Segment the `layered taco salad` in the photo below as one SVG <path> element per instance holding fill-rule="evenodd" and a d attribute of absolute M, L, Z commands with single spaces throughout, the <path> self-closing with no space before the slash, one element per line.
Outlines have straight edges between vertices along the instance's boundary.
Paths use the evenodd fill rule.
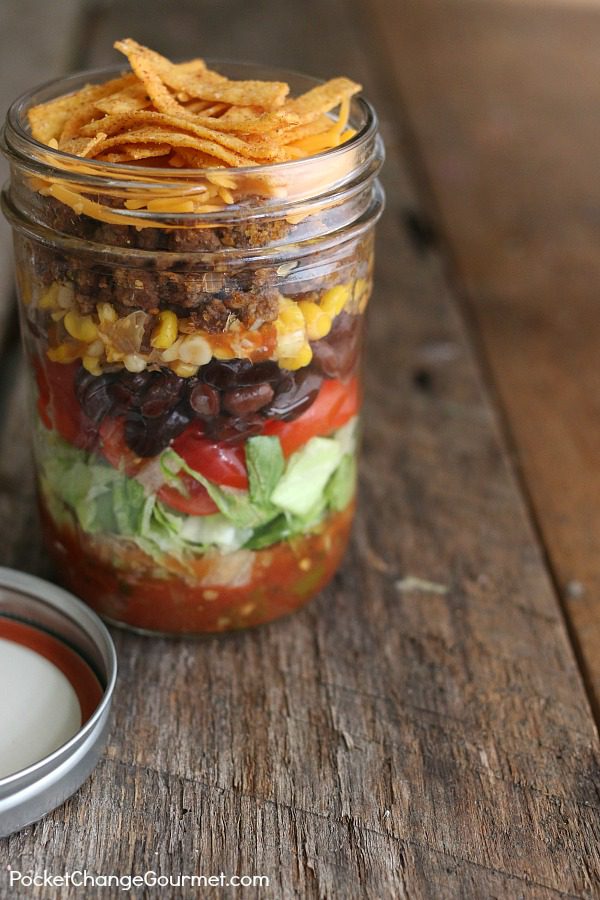
<path fill-rule="evenodd" d="M 40 103 L 27 110 L 31 137 L 48 152 L 48 169 L 27 172 L 21 191 L 30 190 L 37 230 L 17 236 L 17 262 L 26 346 L 35 376 L 35 444 L 43 519 L 52 550 L 67 585 L 111 620 L 162 633 L 220 631 L 265 622 L 301 605 L 332 577 L 347 543 L 355 495 L 361 323 L 371 289 L 372 229 L 364 228 L 348 238 L 343 231 L 350 195 L 330 201 L 327 182 L 338 180 L 345 164 L 335 153 L 356 137 L 348 116 L 359 85 L 340 77 L 293 96 L 287 82 L 227 77 L 198 58 L 178 65 L 128 39 L 114 45 L 129 59 L 130 71 Z"/>

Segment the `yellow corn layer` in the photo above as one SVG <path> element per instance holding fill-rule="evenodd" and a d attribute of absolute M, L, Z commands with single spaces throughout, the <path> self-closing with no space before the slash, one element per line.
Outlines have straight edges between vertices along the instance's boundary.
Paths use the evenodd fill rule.
<path fill-rule="evenodd" d="M 305 323 L 307 335 L 310 340 L 318 340 L 326 336 L 332 328 L 332 319 L 317 303 L 310 301 L 300 301 L 298 305 L 303 315 Z"/>
<path fill-rule="evenodd" d="M 158 318 L 158 323 L 153 331 L 150 343 L 155 349 L 167 349 L 173 345 L 177 339 L 178 333 L 178 322 L 176 314 L 168 309 L 159 313 Z"/>
<path fill-rule="evenodd" d="M 279 365 L 283 368 L 290 370 L 297 370 L 306 366 L 311 362 L 313 356 L 313 352 L 309 344 L 305 343 L 300 350 L 295 356 L 290 358 L 284 357 L 279 359 Z"/>
<path fill-rule="evenodd" d="M 70 309 L 66 314 L 63 320 L 64 326 L 69 335 L 79 341 L 90 343 L 96 339 L 98 335 L 98 329 L 91 316 L 82 316 Z"/>
<path fill-rule="evenodd" d="M 155 318 L 150 340 L 151 352 L 134 352 L 117 335 L 128 317 L 120 319 L 114 307 L 108 302 L 97 303 L 96 316 L 79 314 L 74 307 L 73 287 L 55 282 L 38 299 L 38 307 L 49 312 L 59 331 L 64 327 L 65 339 L 56 346 L 49 349 L 48 356 L 52 361 L 68 363 L 80 358 L 87 371 L 100 375 L 104 363 L 121 364 L 131 372 L 141 372 L 149 365 L 168 366 L 181 377 L 190 377 L 212 359 L 253 358 L 276 360 L 283 369 L 296 370 L 308 365 L 313 355 L 310 342 L 320 340 L 330 333 L 335 318 L 346 308 L 352 313 L 363 312 L 370 294 L 370 281 L 358 278 L 355 282 L 332 287 L 315 300 L 296 300 L 280 295 L 277 320 L 254 331 L 245 331 L 235 319 L 231 331 L 216 336 L 205 332 L 182 333 L 177 315 L 172 310 L 163 310 Z M 142 317 L 142 321 L 151 322 L 147 314 L 138 311 L 128 315 Z"/>
<path fill-rule="evenodd" d="M 98 358 L 86 355 L 82 356 L 82 365 L 90 374 L 94 375 L 98 375 L 102 374 L 102 369 L 99 362 Z"/>
<path fill-rule="evenodd" d="M 322 296 L 320 302 L 321 310 L 332 318 L 332 319 L 340 313 L 348 302 L 352 293 L 352 284 L 338 285 L 327 290 Z"/>
<path fill-rule="evenodd" d="M 53 282 L 47 290 L 42 295 L 38 301 L 39 308 L 45 310 L 51 310 L 56 309 L 58 292 L 60 286 L 58 282 Z"/>

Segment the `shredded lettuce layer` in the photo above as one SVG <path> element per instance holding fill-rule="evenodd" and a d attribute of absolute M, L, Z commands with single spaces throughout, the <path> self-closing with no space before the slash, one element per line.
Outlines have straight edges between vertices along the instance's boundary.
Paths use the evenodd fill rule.
<path fill-rule="evenodd" d="M 146 553 L 159 562 L 165 555 L 183 560 L 215 548 L 225 553 L 242 549 L 261 549 L 311 530 L 332 512 L 344 509 L 353 498 L 356 481 L 356 440 L 357 420 L 353 419 L 328 438 L 314 437 L 285 461 L 277 436 L 253 436 L 245 443 L 249 485 L 248 491 L 219 486 L 194 470 L 172 449 L 165 450 L 158 459 L 164 482 L 187 495 L 183 475 L 192 477 L 204 486 L 220 512 L 211 515 L 186 515 L 161 502 L 144 482 L 143 472 L 132 478 L 97 455 L 72 446 L 40 423 L 36 436 L 36 453 L 39 463 L 41 491 L 48 511 L 58 525 L 76 524 L 87 534 L 120 536 L 134 542 Z"/>

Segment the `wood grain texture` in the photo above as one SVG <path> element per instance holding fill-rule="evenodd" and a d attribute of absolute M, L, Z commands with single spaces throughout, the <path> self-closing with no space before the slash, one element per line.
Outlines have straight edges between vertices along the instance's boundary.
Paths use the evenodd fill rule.
<path fill-rule="evenodd" d="M 600 220 L 600 173 L 596 163 L 600 150 L 600 62 L 597 50 L 600 37 L 600 7 L 565 4 L 558 8 L 534 9 L 522 4 L 458 2 L 454 0 L 391 3 L 375 0 L 380 41 L 411 123 L 456 264 L 482 348 L 511 433 L 522 474 L 567 612 L 600 708 L 600 440 L 599 386 L 600 320 L 598 301 L 600 282 L 599 224 Z"/>
<path fill-rule="evenodd" d="M 195 642 L 151 640 L 115 633 L 120 669 L 113 728 L 103 761 L 81 792 L 54 815 L 0 844 L 0 865 L 59 871 L 76 867 L 98 872 L 182 872 L 267 874 L 272 885 L 260 895 L 281 898 L 523 898 L 595 897 L 600 872 L 599 847 L 600 770 L 598 740 L 579 672 L 535 535 L 437 251 L 414 239 L 423 211 L 407 177 L 397 139 L 393 105 L 379 88 L 372 57 L 364 51 L 350 5 L 337 0 L 311 0 L 301 6 L 264 2 L 226 2 L 180 3 L 176 15 L 161 2 L 119 3 L 94 20 L 89 32 L 93 62 L 105 61 L 108 41 L 127 33 L 182 55 L 209 49 L 216 56 L 252 56 L 326 74 L 341 71 L 363 80 L 381 111 L 388 142 L 388 209 L 379 229 L 377 286 L 368 351 L 365 443 L 360 510 L 350 551 L 336 581 L 313 605 L 288 620 L 244 634 Z M 5 453 L 1 512 L 12 524 L 2 543 L 0 562 L 37 569 L 44 557 L 31 557 L 31 475 L 21 452 Z M 15 393 L 11 421 L 23 400 Z"/>

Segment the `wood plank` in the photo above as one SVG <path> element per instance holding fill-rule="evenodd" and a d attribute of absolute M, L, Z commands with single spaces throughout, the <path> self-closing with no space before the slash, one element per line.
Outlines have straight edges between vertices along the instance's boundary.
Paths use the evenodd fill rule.
<path fill-rule="evenodd" d="M 378 292 L 372 310 L 367 372 L 368 394 L 360 513 L 348 559 L 334 583 L 313 605 L 290 620 L 244 634 L 198 642 L 152 640 L 116 633 L 121 668 L 112 734 L 102 764 L 80 794 L 47 819 L 0 844 L 0 865 L 58 871 L 76 867 L 123 874 L 142 871 L 267 874 L 272 896 L 364 898 L 592 897 L 598 872 L 599 747 L 580 676 L 547 573 L 445 275 L 443 258 L 434 251 L 423 252 L 408 238 L 403 222 L 421 217 L 421 206 L 407 178 L 392 125 L 393 108 L 378 87 L 360 36 L 341 0 L 309 0 L 296 17 L 274 2 L 260 4 L 268 30 L 254 22 L 242 0 L 219 3 L 219 15 L 199 21 L 196 3 L 178 3 L 178 12 L 149 0 L 142 5 L 122 1 L 94 25 L 93 61 L 105 60 L 108 40 L 129 32 L 169 53 L 184 35 L 183 55 L 209 47 L 215 55 L 245 56 L 252 34 L 255 55 L 309 70 L 344 71 L 365 81 L 384 115 L 389 156 L 385 177 L 390 202 L 379 232 Z M 2 469 L 3 509 L 13 537 L 4 534 L 0 561 L 37 569 L 39 558 L 30 559 L 31 501 L 22 488 L 32 481 L 21 454 L 13 453 Z M 9 442 L 24 443 L 15 431 L 0 443 L 1 461 Z M 14 422 L 23 401 L 16 394 L 10 420 Z"/>
<path fill-rule="evenodd" d="M 425 162 L 426 171 L 483 350 L 514 444 L 516 456 L 589 679 L 600 711 L 600 455 L 599 375 L 600 319 L 598 313 L 600 176 L 596 163 L 600 149 L 598 110 L 600 106 L 600 8 L 568 4 L 559 8 L 531 9 L 527 4 L 446 0 L 392 3 L 376 0 L 379 38 L 400 93 Z"/>

